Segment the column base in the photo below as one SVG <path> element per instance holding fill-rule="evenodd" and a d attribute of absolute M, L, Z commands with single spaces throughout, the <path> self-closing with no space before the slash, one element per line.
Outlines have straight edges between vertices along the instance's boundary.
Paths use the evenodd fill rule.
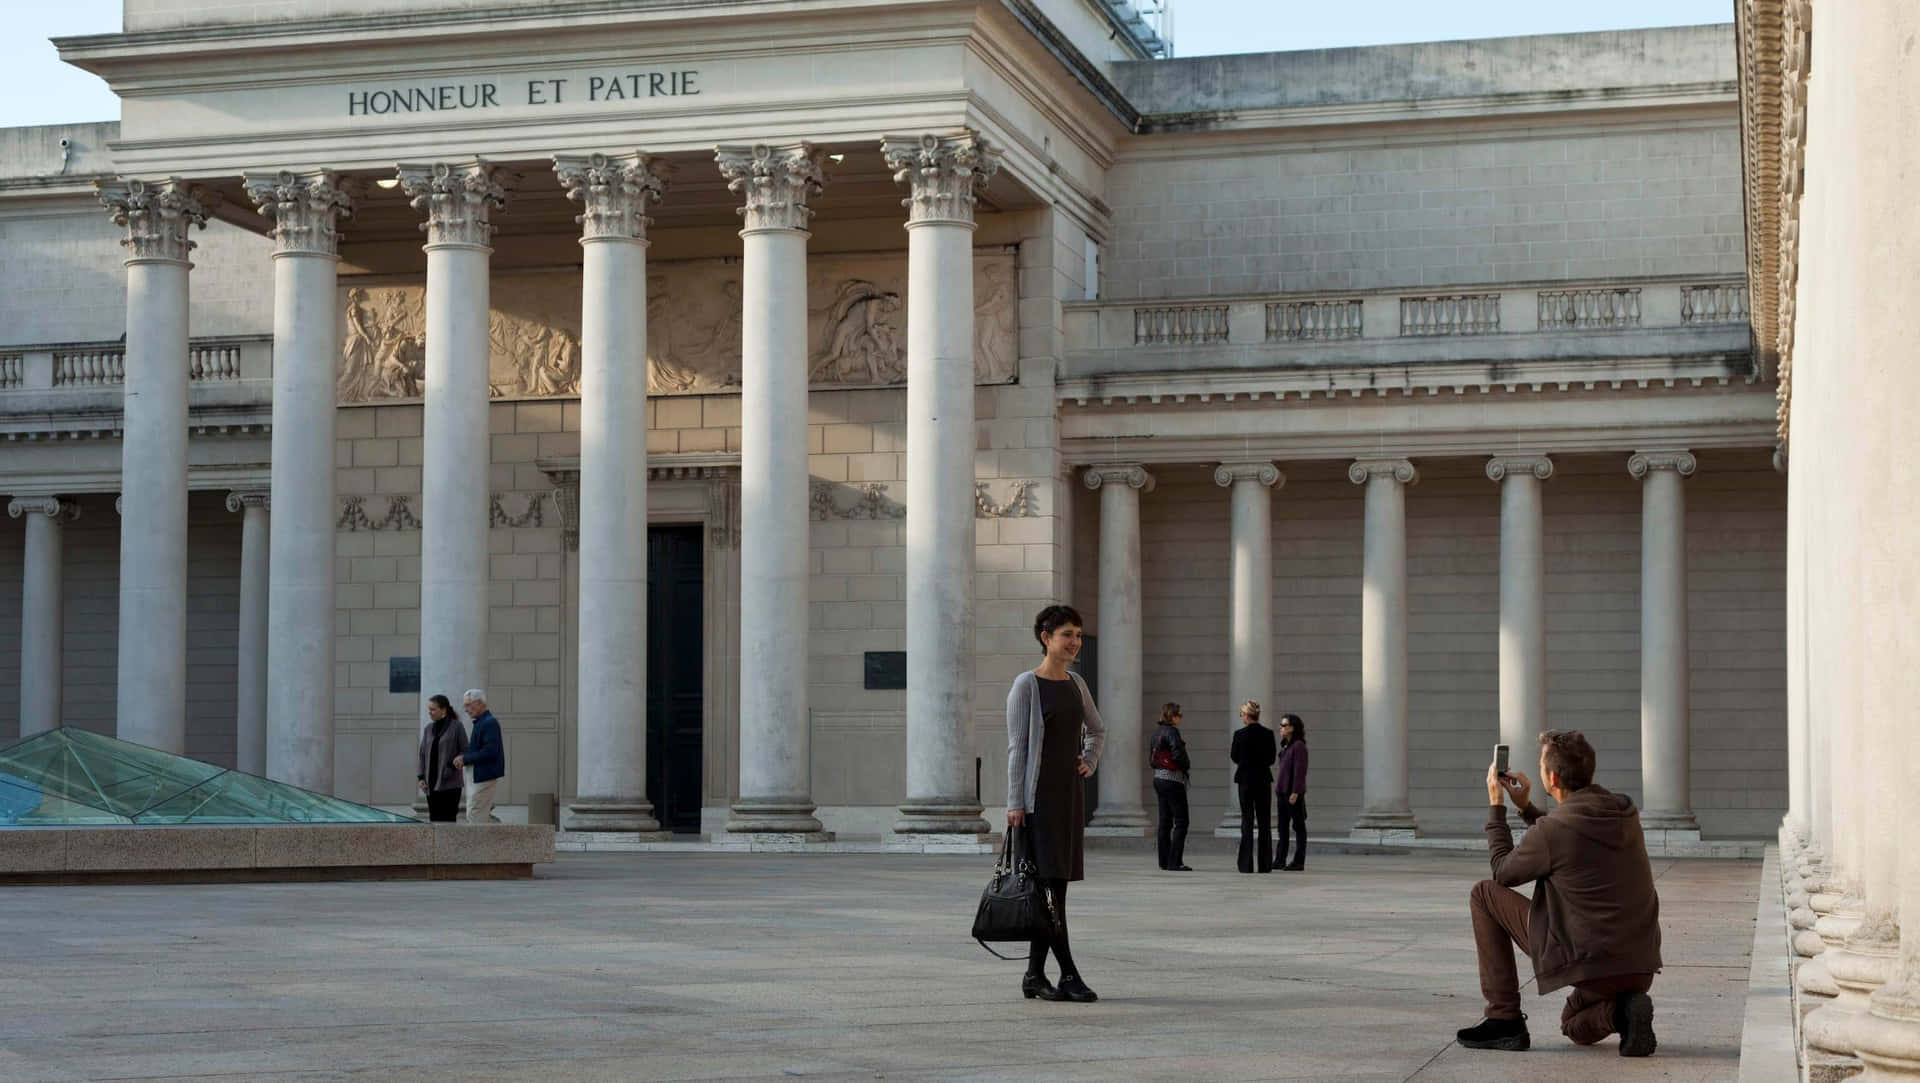
<path fill-rule="evenodd" d="M 773 834 L 801 836 L 800 841 L 830 841 L 833 837 L 813 814 L 816 806 L 809 800 L 790 798 L 744 799 L 732 805 L 726 829 L 727 834 Z"/>
<path fill-rule="evenodd" d="M 577 798 L 568 803 L 562 817 L 562 830 L 569 832 L 616 832 L 636 835 L 635 841 L 668 841 L 672 833 L 662 830 L 654 815 L 650 802 L 615 799 Z"/>
<path fill-rule="evenodd" d="M 945 802 L 937 800 L 904 803 L 899 809 L 901 818 L 894 825 L 893 832 L 898 835 L 928 835 L 986 837 L 992 830 L 982 817 L 982 807 L 976 802 Z"/>
<path fill-rule="evenodd" d="M 1920 1080 L 1920 977 L 1910 963 L 1869 998 L 1868 1010 L 1855 1020 L 1853 1031 L 1856 1055 L 1879 1078 Z"/>
<path fill-rule="evenodd" d="M 1650 835 L 1655 832 L 1665 832 L 1669 838 L 1675 841 L 1698 841 L 1700 837 L 1700 828 L 1694 814 L 1689 810 L 1667 811 L 1653 811 L 1641 810 L 1640 819 L 1643 830 Z"/>
<path fill-rule="evenodd" d="M 1351 831 L 1354 838 L 1367 841 L 1385 841 L 1417 837 L 1418 829 L 1416 818 L 1410 810 L 1400 809 L 1370 810 L 1361 813 L 1353 825 Z"/>
<path fill-rule="evenodd" d="M 1086 835 L 1106 837 L 1130 837 L 1151 834 L 1154 828 L 1154 818 L 1148 815 L 1144 807 L 1110 807 L 1102 806 L 1095 814 L 1085 829 Z"/>

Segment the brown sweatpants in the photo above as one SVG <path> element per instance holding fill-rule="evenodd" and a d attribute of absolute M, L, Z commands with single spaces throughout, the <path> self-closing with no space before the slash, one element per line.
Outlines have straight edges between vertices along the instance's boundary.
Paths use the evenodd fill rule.
<path fill-rule="evenodd" d="M 1486 1018 L 1512 1020 L 1521 1018 L 1521 999 L 1513 945 L 1528 950 L 1530 899 L 1489 879 L 1477 882 L 1471 892 L 1471 911 Z M 1562 1010 L 1561 1032 L 1576 1044 L 1591 1045 L 1614 1033 L 1612 1010 L 1614 998 L 1626 992 L 1645 992 L 1651 988 L 1652 973 L 1615 975 L 1574 985 Z"/>

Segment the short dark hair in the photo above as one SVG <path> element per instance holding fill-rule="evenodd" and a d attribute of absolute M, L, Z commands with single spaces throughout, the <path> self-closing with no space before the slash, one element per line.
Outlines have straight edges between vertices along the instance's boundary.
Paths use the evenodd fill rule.
<path fill-rule="evenodd" d="M 1174 717 L 1178 716 L 1183 717 L 1183 713 L 1180 704 L 1173 702 L 1168 702 L 1163 705 L 1161 713 L 1161 723 L 1167 723 Z"/>
<path fill-rule="evenodd" d="M 1283 726 L 1291 725 L 1294 730 L 1294 740 L 1303 740 L 1306 736 L 1304 722 L 1297 714 L 1287 713 L 1281 716 L 1279 723 Z"/>
<path fill-rule="evenodd" d="M 1547 730 L 1540 735 L 1539 743 L 1542 749 L 1542 766 L 1544 771 L 1550 771 L 1559 777 L 1561 787 L 1571 792 L 1581 789 L 1591 784 L 1596 765 L 1595 750 L 1580 731 Z"/>
<path fill-rule="evenodd" d="M 1036 617 L 1034 625 L 1034 636 L 1045 652 L 1045 637 L 1067 625 L 1077 625 L 1084 628 L 1084 622 L 1077 610 L 1070 606 L 1057 604 L 1045 607 Z"/>

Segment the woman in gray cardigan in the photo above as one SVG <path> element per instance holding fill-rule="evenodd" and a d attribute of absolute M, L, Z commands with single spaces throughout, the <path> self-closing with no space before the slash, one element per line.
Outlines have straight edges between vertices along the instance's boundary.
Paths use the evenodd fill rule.
<path fill-rule="evenodd" d="M 430 822 L 454 822 L 460 805 L 463 788 L 463 772 L 456 762 L 467 750 L 467 734 L 445 695 L 433 695 L 428 704 L 429 723 L 422 731 L 417 770 L 419 788 L 427 797 Z"/>
<path fill-rule="evenodd" d="M 1069 946 L 1065 908 L 1066 884 L 1084 877 L 1085 779 L 1097 768 L 1105 737 L 1103 722 L 1084 682 L 1067 668 L 1082 647 L 1082 619 L 1072 607 L 1055 605 L 1040 611 L 1033 630 L 1045 656 L 1040 665 L 1015 677 L 1006 705 L 1009 743 L 1007 827 L 1025 829 L 1038 875 L 1045 883 L 1056 925 L 1052 936 L 1031 941 L 1029 964 L 1022 986 L 1024 997 L 1089 1002 L 1098 998 L 1079 976 Z M 1050 949 L 1059 965 L 1061 977 L 1057 987 L 1047 981 L 1043 968 Z"/>

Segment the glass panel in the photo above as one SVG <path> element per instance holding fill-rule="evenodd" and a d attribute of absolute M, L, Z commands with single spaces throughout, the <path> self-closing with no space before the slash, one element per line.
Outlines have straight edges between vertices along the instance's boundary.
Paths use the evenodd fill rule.
<path fill-rule="evenodd" d="M 77 729 L 63 727 L 30 737 L 0 752 L 0 826 L 126 824 L 410 823 L 414 819 Z"/>

